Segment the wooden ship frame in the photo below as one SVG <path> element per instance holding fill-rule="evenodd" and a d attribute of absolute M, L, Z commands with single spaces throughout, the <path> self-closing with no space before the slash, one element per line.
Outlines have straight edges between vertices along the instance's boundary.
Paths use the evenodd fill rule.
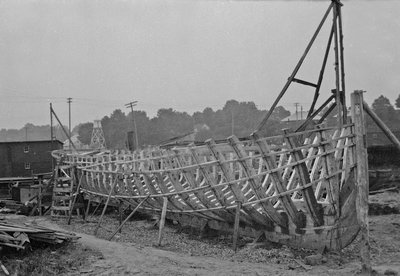
<path fill-rule="evenodd" d="M 264 235 L 267 240 L 296 247 L 339 250 L 350 244 L 361 230 L 362 236 L 368 240 L 367 212 L 368 208 L 368 169 L 366 148 L 364 110 L 372 112 L 363 102 L 361 90 L 351 94 L 351 116 L 347 116 L 343 46 L 341 4 L 339 0 L 332 0 L 306 49 L 273 105 L 255 131 L 249 137 L 239 138 L 232 136 L 223 141 L 208 140 L 202 144 L 166 149 L 158 148 L 130 151 L 79 152 L 73 149 L 69 151 L 54 151 L 53 155 L 58 161 L 55 191 L 62 192 L 65 178 L 90 200 L 86 211 L 95 197 L 101 200 L 103 208 L 95 233 L 100 226 L 106 209 L 111 202 L 132 206 L 134 210 L 110 237 L 114 236 L 137 210 L 160 214 L 160 243 L 165 217 L 175 220 L 182 224 L 203 229 L 208 228 L 232 232 L 235 249 L 238 235 L 245 235 L 257 238 Z M 308 117 L 296 131 L 284 130 L 281 136 L 261 137 L 259 133 L 265 125 L 279 101 L 293 82 L 309 86 L 315 91 Z M 313 83 L 295 77 L 329 15 L 332 15 L 332 23 L 318 81 Z M 335 59 L 335 87 L 332 94 L 320 107 L 316 107 L 328 58 L 332 45 Z M 338 113 L 336 126 L 328 127 L 323 121 L 334 110 Z M 54 209 L 55 214 L 61 210 L 67 211 L 70 220 L 77 192 L 65 209 Z M 313 120 L 322 110 L 326 110 L 317 124 Z M 53 201 L 69 198 L 59 195 Z"/>

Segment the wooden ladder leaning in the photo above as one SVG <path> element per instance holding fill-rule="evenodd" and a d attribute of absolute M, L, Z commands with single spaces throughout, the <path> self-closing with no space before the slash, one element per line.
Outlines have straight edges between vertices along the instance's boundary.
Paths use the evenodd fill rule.
<path fill-rule="evenodd" d="M 75 174 L 75 168 L 71 165 L 60 165 L 61 161 L 55 168 L 55 176 L 53 188 L 52 204 L 51 209 L 51 216 L 54 218 L 66 218 L 70 217 L 70 213 L 73 212 L 72 208 L 76 210 L 78 217 L 80 214 L 80 209 L 84 208 L 83 204 L 73 204 L 74 198 L 74 194 L 77 188 L 77 180 Z"/>

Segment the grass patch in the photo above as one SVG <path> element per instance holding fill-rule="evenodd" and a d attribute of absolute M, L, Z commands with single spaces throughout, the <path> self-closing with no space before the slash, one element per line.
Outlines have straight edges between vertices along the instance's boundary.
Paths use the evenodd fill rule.
<path fill-rule="evenodd" d="M 79 270 L 85 268 L 85 266 L 94 260 L 103 258 L 101 253 L 76 243 L 71 243 L 61 246 L 54 246 L 42 248 L 36 248 L 31 252 L 20 253 L 18 252 L 7 252 L 7 254 L 0 256 L 1 260 L 11 275 L 39 275 L 43 276 L 50 275 L 57 275 L 75 272 L 75 273 L 79 274 Z"/>

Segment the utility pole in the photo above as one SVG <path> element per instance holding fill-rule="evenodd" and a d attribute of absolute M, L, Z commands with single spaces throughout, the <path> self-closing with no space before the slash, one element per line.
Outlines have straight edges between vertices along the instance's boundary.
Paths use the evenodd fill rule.
<path fill-rule="evenodd" d="M 298 122 L 298 109 L 299 103 L 295 102 L 297 103 L 294 103 L 296 110 L 296 119 Z"/>
<path fill-rule="evenodd" d="M 125 104 L 126 109 L 127 108 L 131 108 L 132 117 L 134 130 L 135 134 L 135 149 L 138 149 L 139 145 L 137 130 L 136 124 L 134 116 L 133 106 L 136 106 L 138 101 L 135 101 Z"/>
<path fill-rule="evenodd" d="M 303 106 L 301 106 L 301 110 L 300 117 L 301 115 L 301 120 L 303 120 Z"/>
<path fill-rule="evenodd" d="M 68 97 L 70 98 L 67 98 L 67 102 L 69 106 L 69 135 L 71 138 L 71 106 L 72 98 Z"/>
<path fill-rule="evenodd" d="M 52 103 L 50 103 L 50 128 L 51 144 L 51 150 L 52 152 L 54 148 L 53 144 L 54 146 L 53 140 L 54 142 L 53 125 L 53 116 L 52 107 Z M 52 164 L 52 173 L 54 170 L 54 159 L 53 157 L 51 158 Z"/>

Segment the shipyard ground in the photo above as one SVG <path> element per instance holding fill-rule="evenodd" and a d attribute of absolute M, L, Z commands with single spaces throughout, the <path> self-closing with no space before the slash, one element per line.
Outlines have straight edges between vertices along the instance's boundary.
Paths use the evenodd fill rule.
<path fill-rule="evenodd" d="M 340 253 L 326 252 L 322 256 L 313 251 L 292 249 L 287 247 L 267 243 L 249 248 L 250 239 L 240 239 L 240 247 L 236 253 L 231 249 L 231 236 L 212 236 L 200 238 L 198 234 L 189 229 L 180 229 L 177 225 L 169 224 L 165 229 L 162 246 L 154 246 L 158 236 L 158 231 L 153 222 L 145 219 L 136 219 L 129 222 L 124 227 L 121 234 L 117 234 L 112 241 L 105 240 L 118 225 L 117 214 L 110 213 L 105 217 L 107 229 L 100 227 L 97 237 L 92 236 L 98 217 L 94 217 L 85 223 L 79 219 L 74 219 L 71 225 L 67 225 L 65 220 L 53 220 L 49 217 L 30 217 L 29 220 L 35 220 L 38 224 L 57 229 L 57 228 L 75 232 L 81 237 L 77 243 L 66 247 L 45 249 L 32 252 L 23 257 L 8 260 L 5 264 L 12 275 L 178 275 L 333 275 L 357 275 L 360 269 L 359 244 L 357 240 Z M 371 197 L 375 203 L 373 210 L 375 215 L 370 216 L 371 259 L 376 275 L 400 275 L 400 214 L 392 214 L 400 209 L 400 194 L 396 192 L 387 192 Z M 16 266 L 20 271 L 15 273 Z"/>
<path fill-rule="evenodd" d="M 100 228 L 97 238 L 92 235 L 96 223 L 96 218 L 92 218 L 92 222 L 86 223 L 77 220 L 68 226 L 64 220 L 57 221 L 58 226 L 68 230 L 76 231 L 82 237 L 79 242 L 86 247 L 101 252 L 102 257 L 93 259 L 90 265 L 84 267 L 80 274 L 95 275 L 255 275 L 356 275 L 360 269 L 359 250 L 359 244 L 357 240 L 340 253 L 331 252 L 325 253 L 322 257 L 315 252 L 304 250 L 297 250 L 282 246 L 267 244 L 258 248 L 250 248 L 245 244 L 251 240 L 241 239 L 241 248 L 235 253 L 231 248 L 231 236 L 208 237 L 200 239 L 197 233 L 171 225 L 166 228 L 162 246 L 158 247 L 154 245 L 158 236 L 158 231 L 148 220 L 136 220 L 129 222 L 117 236 L 110 242 L 105 239 L 110 236 L 110 230 L 116 229 L 118 222 L 112 214 L 107 217 L 107 229 Z M 381 201 L 384 206 L 391 205 L 392 209 L 383 208 L 374 210 L 378 215 L 370 216 L 371 259 L 376 275 L 400 275 L 400 214 L 384 214 L 391 213 L 400 206 L 400 194 L 387 192 L 373 197 L 377 201 Z"/>

